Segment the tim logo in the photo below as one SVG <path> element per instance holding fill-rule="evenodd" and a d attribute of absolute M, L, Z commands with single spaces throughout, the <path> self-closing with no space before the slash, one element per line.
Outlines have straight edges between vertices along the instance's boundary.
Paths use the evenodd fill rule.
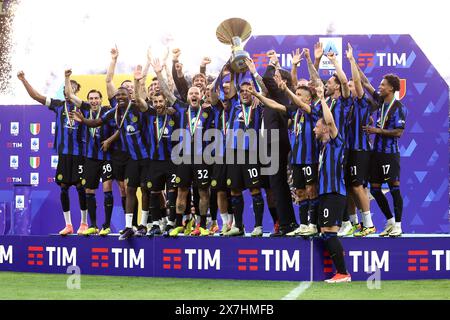
<path fill-rule="evenodd" d="M 419 271 L 421 272 L 425 272 L 429 270 L 429 265 L 428 267 L 429 259 L 428 260 L 429 251 L 427 250 L 409 250 L 408 253 L 408 272 L 415 272 Z"/>
<path fill-rule="evenodd" d="M 28 252 L 27 259 L 28 257 L 27 264 L 31 266 L 37 265 L 41 267 L 44 263 L 44 257 L 43 252 L 44 254 L 44 248 L 41 246 L 29 246 L 28 248 Z"/>
<path fill-rule="evenodd" d="M 13 136 L 18 136 L 19 134 L 19 122 L 11 122 L 10 125 L 10 134 Z"/>
<path fill-rule="evenodd" d="M 51 158 L 51 168 L 56 169 L 57 169 L 58 163 L 58 159 L 59 159 L 57 155 L 52 155 Z"/>
<path fill-rule="evenodd" d="M 30 173 L 30 184 L 36 186 L 39 184 L 39 173 Z"/>
<path fill-rule="evenodd" d="M 182 253 L 181 249 L 163 249 L 163 269 L 165 270 L 169 270 L 173 269 L 175 270 L 179 270 L 182 268 L 181 261 L 182 263 L 182 258 L 181 253 Z"/>
<path fill-rule="evenodd" d="M 56 129 L 56 122 L 52 122 L 51 125 L 51 134 L 54 135 L 55 135 Z"/>
<path fill-rule="evenodd" d="M 39 134 L 40 132 L 40 123 L 30 123 L 30 133 L 35 136 Z"/>
<path fill-rule="evenodd" d="M 258 269 L 258 265 L 257 265 L 259 260 L 258 257 L 258 250 L 239 250 L 238 253 L 238 270 L 241 271 L 257 271 Z"/>
<path fill-rule="evenodd" d="M 357 61 L 359 66 L 359 67 L 363 68 L 367 67 L 371 67 L 374 66 L 374 54 L 372 53 L 360 53 L 359 52 Z"/>
<path fill-rule="evenodd" d="M 268 271 L 284 272 L 289 271 L 300 271 L 300 250 L 295 250 L 291 251 L 287 250 L 274 250 L 238 249 L 238 271 L 257 271 L 261 269 Z M 262 262 L 265 266 L 261 266 Z"/>
<path fill-rule="evenodd" d="M 92 248 L 91 251 L 92 255 L 91 256 L 91 267 L 96 268 L 108 268 L 109 266 L 109 257 L 108 252 L 109 254 L 109 249 L 107 248 Z"/>
<path fill-rule="evenodd" d="M 39 150 L 39 138 L 31 138 L 31 142 L 30 143 L 31 147 L 31 151 L 38 152 Z"/>

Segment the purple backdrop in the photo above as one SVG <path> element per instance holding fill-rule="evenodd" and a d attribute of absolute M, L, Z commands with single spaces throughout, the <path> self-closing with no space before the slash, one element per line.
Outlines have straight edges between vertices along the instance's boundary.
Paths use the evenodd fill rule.
<path fill-rule="evenodd" d="M 322 38 L 326 50 L 334 50 L 342 58 L 342 49 L 349 42 L 353 45 L 355 57 L 376 88 L 384 74 L 394 72 L 403 79 L 402 101 L 409 111 L 405 133 L 400 140 L 402 177 L 402 191 L 404 198 L 404 233 L 449 233 L 448 200 L 448 151 L 447 147 L 448 135 L 448 86 L 414 41 L 409 35 L 365 35 L 363 36 L 335 36 L 331 39 L 325 36 L 253 36 L 245 47 L 251 53 L 260 73 L 264 72 L 266 61 L 263 54 L 270 49 L 275 49 L 280 55 L 280 61 L 283 67 L 290 69 L 291 53 L 296 47 L 313 49 L 313 44 Z M 11 203 L 10 210 L 14 211 L 13 192 L 13 184 L 34 184 L 31 195 L 32 234 L 39 235 L 54 233 L 61 229 L 64 223 L 59 200 L 59 189 L 54 182 L 56 159 L 54 158 L 52 124 L 55 119 L 54 113 L 43 106 L 2 106 L 2 116 L 0 120 L 0 145 L 6 152 L 0 159 L 0 203 L 4 202 Z M 117 186 L 114 186 L 115 204 L 112 223 L 114 230 L 123 228 L 124 220 Z M 72 217 L 75 227 L 78 227 L 80 213 L 76 191 L 72 188 L 70 193 Z M 384 225 L 384 218 L 373 201 L 370 208 L 375 212 L 374 222 L 380 228 Z M 244 222 L 249 230 L 254 222 L 251 205 L 245 208 Z M 99 204 L 98 215 L 99 223 L 103 223 L 103 194 L 99 192 L 97 198 Z M 263 227 L 267 232 L 273 227 L 267 208 Z M 306 66 L 304 62 L 298 70 L 300 77 L 308 78 Z M 321 68 L 320 73 L 323 78 L 328 78 L 333 71 Z M 350 76 L 349 65 L 344 56 L 343 70 Z M 252 204 L 251 199 L 246 195 L 246 202 Z"/>

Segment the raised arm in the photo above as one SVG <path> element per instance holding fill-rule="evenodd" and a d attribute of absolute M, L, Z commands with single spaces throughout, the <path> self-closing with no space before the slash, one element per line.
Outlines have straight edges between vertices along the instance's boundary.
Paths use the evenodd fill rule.
<path fill-rule="evenodd" d="M 206 66 L 211 63 L 211 58 L 207 57 L 204 57 L 202 60 L 201 64 L 200 65 L 200 73 L 204 74 L 205 76 L 206 74 Z"/>
<path fill-rule="evenodd" d="M 70 69 L 66 70 L 65 71 L 65 88 L 64 88 L 66 96 L 74 103 L 76 107 L 80 108 L 83 102 L 83 101 L 74 94 L 72 88 L 70 81 L 70 77 L 72 73 L 72 70 Z"/>
<path fill-rule="evenodd" d="M 294 88 L 297 87 L 298 81 L 297 69 L 300 65 L 301 59 L 302 61 L 302 56 L 304 52 L 300 52 L 300 48 L 297 48 L 295 52 L 293 50 L 292 55 L 292 59 L 291 76 L 292 84 Z"/>
<path fill-rule="evenodd" d="M 265 107 L 268 107 L 277 111 L 286 113 L 287 111 L 287 107 L 271 99 L 264 96 L 260 93 L 256 92 L 252 87 L 249 87 L 249 90 L 251 94 L 259 100 L 260 100 L 262 104 L 264 104 Z"/>
<path fill-rule="evenodd" d="M 317 70 L 318 70 L 314 65 L 311 59 L 310 52 L 308 48 L 305 48 L 303 49 L 305 58 L 307 62 L 308 71 L 310 76 L 310 80 L 316 82 L 316 80 L 320 80 L 320 78 L 319 74 Z"/>
<path fill-rule="evenodd" d="M 135 94 L 135 98 L 136 104 L 141 112 L 144 112 L 148 110 L 148 106 L 145 100 L 142 95 L 143 93 L 141 87 L 142 87 L 141 82 L 144 76 L 143 75 L 143 69 L 141 65 L 136 66 L 136 67 L 134 71 L 134 78 Z"/>
<path fill-rule="evenodd" d="M 119 53 L 117 46 L 114 46 L 116 47 L 111 49 L 111 61 L 107 71 L 106 80 L 107 91 L 108 99 L 112 99 L 115 96 L 116 92 L 116 88 L 113 82 L 114 72 L 115 74 L 115 69 Z"/>
<path fill-rule="evenodd" d="M 360 99 L 362 98 L 364 94 L 364 90 L 362 86 L 361 79 L 358 69 L 356 61 L 353 54 L 353 49 L 350 44 L 349 42 L 348 45 L 348 49 L 346 52 L 347 57 L 350 63 L 351 67 L 352 76 L 354 85 L 355 85 L 355 89 L 357 97 Z"/>
<path fill-rule="evenodd" d="M 275 71 L 280 68 L 280 66 L 276 52 L 274 50 L 270 50 L 267 52 L 267 56 L 270 60 L 269 64 L 262 78 L 265 85 L 268 91 L 268 92 L 273 99 L 275 94 L 275 96 L 280 94 L 278 86 L 274 80 Z"/>
<path fill-rule="evenodd" d="M 179 57 L 182 51 L 178 48 L 176 48 L 172 50 L 172 74 L 176 89 L 180 95 L 180 97 L 183 101 L 187 101 L 187 96 L 189 88 L 188 84 L 184 76 L 183 70 L 182 69 L 183 65 L 179 62 Z"/>
<path fill-rule="evenodd" d="M 267 96 L 268 92 L 263 80 L 263 79 L 259 74 L 256 69 L 256 67 L 254 64 L 253 60 L 249 59 L 245 59 L 245 62 L 250 72 L 253 76 L 260 87 L 262 91 L 262 95 Z"/>
<path fill-rule="evenodd" d="M 371 84 L 369 80 L 367 78 L 364 73 L 360 68 L 358 65 L 357 66 L 361 80 L 363 86 L 369 93 L 372 96 L 375 91 L 375 89 Z"/>
<path fill-rule="evenodd" d="M 311 106 L 303 102 L 296 94 L 291 91 L 278 75 L 275 75 L 274 78 L 280 89 L 287 94 L 288 98 L 295 104 L 301 108 L 304 111 L 309 114 L 311 113 Z"/>
<path fill-rule="evenodd" d="M 25 77 L 25 75 L 23 71 L 19 71 L 17 75 L 18 79 L 21 81 L 24 86 L 30 97 L 41 104 L 45 105 L 46 103 L 46 97 L 41 94 L 34 89 L 28 82 Z"/>
<path fill-rule="evenodd" d="M 162 66 L 165 71 L 167 82 L 169 88 L 171 92 L 174 92 L 175 88 L 175 85 L 172 73 L 170 69 L 168 67 L 167 63 L 169 56 L 169 51 L 170 53 L 169 47 L 166 47 L 166 51 L 162 61 Z"/>
<path fill-rule="evenodd" d="M 331 61 L 335 68 L 336 72 L 336 74 L 341 84 L 342 90 L 342 94 L 343 98 L 348 98 L 350 95 L 350 90 L 348 86 L 348 80 L 341 66 L 337 60 L 336 56 L 334 52 L 329 52 L 327 55 L 328 59 Z"/>
<path fill-rule="evenodd" d="M 320 62 L 323 55 L 323 44 L 319 42 L 317 42 L 314 46 L 314 66 L 315 70 L 319 70 Z"/>
<path fill-rule="evenodd" d="M 152 63 L 152 65 L 153 69 L 157 76 L 158 82 L 159 80 L 160 89 L 161 91 L 168 101 L 170 106 L 173 106 L 176 100 L 176 98 L 173 93 L 169 88 L 162 74 L 162 70 L 163 68 L 159 60 L 160 59 L 154 59 Z"/>
<path fill-rule="evenodd" d="M 147 78 L 149 69 L 151 65 L 152 57 L 151 47 L 150 46 L 147 50 L 147 59 L 145 67 L 144 66 L 142 74 L 144 82 L 144 84 Z"/>
<path fill-rule="evenodd" d="M 332 139 L 336 138 L 339 132 L 335 124 L 334 118 L 324 97 L 324 90 L 323 85 L 316 88 L 316 92 L 321 101 L 322 110 L 323 114 L 323 119 L 330 129 L 330 135 Z"/>

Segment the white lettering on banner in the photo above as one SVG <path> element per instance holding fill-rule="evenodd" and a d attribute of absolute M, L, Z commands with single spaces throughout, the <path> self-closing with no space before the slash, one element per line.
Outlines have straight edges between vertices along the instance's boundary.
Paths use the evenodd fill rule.
<path fill-rule="evenodd" d="M 441 255 L 442 257 L 445 253 L 446 258 L 445 261 L 445 270 L 448 271 L 450 270 L 450 250 L 432 250 L 432 255 L 435 256 L 436 266 L 436 271 L 440 271 L 441 269 Z"/>
<path fill-rule="evenodd" d="M 73 265 L 77 265 L 77 248 L 71 248 L 70 252 L 69 254 L 69 249 L 65 247 L 46 247 L 46 252 L 48 252 L 48 264 L 49 266 L 53 266 L 55 262 L 54 255 L 55 253 L 56 255 L 56 266 L 66 266 L 70 264 Z"/>
<path fill-rule="evenodd" d="M 13 246 L 11 245 L 10 244 L 5 252 L 5 247 L 2 245 L 0 245 L 0 264 L 2 264 L 5 262 L 12 264 L 13 262 Z"/>
<path fill-rule="evenodd" d="M 144 249 L 139 249 L 137 256 L 134 249 L 130 248 L 131 249 L 121 248 L 112 248 L 111 251 L 115 256 L 114 261 L 114 267 L 117 268 L 123 267 L 124 269 L 128 268 L 132 269 L 137 266 L 143 270 L 145 265 L 144 262 Z"/>
<path fill-rule="evenodd" d="M 271 259 L 271 256 L 274 256 L 275 260 L 275 271 L 286 271 L 289 269 L 293 269 L 296 271 L 300 271 L 300 253 L 298 249 L 294 251 L 291 258 L 288 250 L 262 250 L 261 253 L 265 258 L 265 271 L 271 271 L 271 267 L 273 259 Z"/>
<path fill-rule="evenodd" d="M 400 56 L 396 53 L 375 53 L 378 58 L 379 62 L 379 66 L 383 67 L 384 66 L 390 67 L 393 66 L 401 65 L 405 67 L 407 59 L 406 58 L 406 53 L 401 53 Z M 387 59 L 385 61 L 384 57 L 385 58 Z"/>
<path fill-rule="evenodd" d="M 216 270 L 220 270 L 221 265 L 221 261 L 220 257 L 221 251 L 219 250 L 214 250 L 214 254 L 212 256 L 210 250 L 206 249 L 185 249 L 184 252 L 188 257 L 188 269 L 193 271 L 194 257 L 196 254 L 197 258 L 197 270 L 207 270 L 211 268 L 215 268 Z"/>
<path fill-rule="evenodd" d="M 389 251 L 384 251 L 380 260 L 377 251 L 349 251 L 349 256 L 353 257 L 353 272 L 359 272 L 359 257 L 363 256 L 364 272 L 368 273 L 370 272 L 374 272 L 378 269 L 384 268 L 384 271 L 387 272 L 389 271 Z"/>

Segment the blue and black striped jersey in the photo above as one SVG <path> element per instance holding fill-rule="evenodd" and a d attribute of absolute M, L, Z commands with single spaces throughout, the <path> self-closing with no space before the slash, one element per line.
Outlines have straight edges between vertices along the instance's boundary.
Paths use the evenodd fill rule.
<path fill-rule="evenodd" d="M 318 111 L 320 100 L 310 104 L 313 111 L 309 114 L 299 109 L 295 111 L 289 111 L 290 117 L 292 122 L 289 129 L 289 136 L 291 147 L 291 164 L 313 164 L 318 163 L 319 152 L 318 143 L 313 130 L 318 119 Z"/>
<path fill-rule="evenodd" d="M 108 125 L 114 129 L 119 129 L 122 146 L 122 150 L 128 153 L 133 160 L 149 159 L 149 144 L 147 138 L 147 134 L 145 134 L 145 115 L 131 102 L 127 108 L 115 107 L 104 114 L 101 118 L 103 123 Z"/>
<path fill-rule="evenodd" d="M 102 142 L 107 139 L 113 134 L 113 129 L 109 126 L 105 125 L 95 128 L 87 128 L 86 133 L 86 148 L 85 155 L 87 158 L 99 160 L 110 160 L 111 156 L 109 151 L 104 152 L 102 146 Z M 90 119 L 97 119 L 106 114 L 111 108 L 105 107 L 101 107 L 100 112 L 96 112 L 89 110 L 90 106 L 87 102 L 83 102 L 82 107 L 83 113 L 85 118 Z"/>
<path fill-rule="evenodd" d="M 363 130 L 362 126 L 368 126 L 370 122 L 371 108 L 368 101 L 366 96 L 364 95 L 361 99 L 357 98 L 353 98 L 353 107 L 349 116 L 350 117 L 349 122 L 347 138 L 347 145 L 349 150 L 367 151 L 371 151 L 371 143 L 370 136 L 366 134 Z"/>
<path fill-rule="evenodd" d="M 69 119 L 69 113 L 75 109 L 75 105 L 67 102 L 63 100 L 51 99 L 48 105 L 49 109 L 55 112 L 56 114 L 55 136 L 54 147 L 59 155 L 69 155 L 84 156 L 86 139 L 86 126 L 74 120 Z"/>
<path fill-rule="evenodd" d="M 343 167 L 345 148 L 345 142 L 340 133 L 333 139 L 330 139 L 325 145 L 321 144 L 321 149 L 319 157 L 319 194 L 336 193 L 346 196 L 346 191 L 344 179 L 344 165 Z"/>
<path fill-rule="evenodd" d="M 374 91 L 373 97 L 379 106 L 377 112 L 377 118 L 376 127 L 389 130 L 398 129 L 405 129 L 407 113 L 407 110 L 400 101 L 395 99 L 389 103 L 384 103 L 384 99 L 380 97 L 378 93 Z M 373 151 L 392 154 L 399 153 L 398 138 L 396 137 L 392 137 L 376 134 L 374 142 Z"/>

